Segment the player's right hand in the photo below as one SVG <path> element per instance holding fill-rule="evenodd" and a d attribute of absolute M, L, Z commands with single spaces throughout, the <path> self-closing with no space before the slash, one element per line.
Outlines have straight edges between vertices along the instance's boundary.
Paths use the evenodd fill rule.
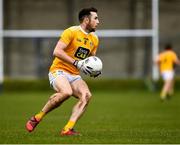
<path fill-rule="evenodd" d="M 84 66 L 85 60 L 78 60 L 80 61 L 76 60 L 75 60 L 73 64 L 76 68 L 83 72 L 84 74 L 89 75 L 91 76 L 92 70 L 93 69 L 89 67 L 87 68 L 85 64 Z"/>
<path fill-rule="evenodd" d="M 81 68 L 82 68 L 84 64 L 84 60 L 79 60 L 81 61 L 75 60 L 73 64 L 77 69 L 81 70 Z"/>

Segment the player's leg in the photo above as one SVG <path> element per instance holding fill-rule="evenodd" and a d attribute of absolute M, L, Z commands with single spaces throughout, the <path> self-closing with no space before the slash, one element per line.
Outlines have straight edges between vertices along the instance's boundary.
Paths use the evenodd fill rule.
<path fill-rule="evenodd" d="M 73 108 L 72 113 L 68 122 L 63 129 L 61 133 L 61 135 L 66 135 L 70 130 L 70 134 L 68 135 L 71 135 L 71 131 L 73 128 L 75 124 L 82 115 L 86 109 L 87 106 L 91 97 L 91 94 L 87 85 L 86 82 L 81 79 L 76 81 L 75 81 L 71 84 L 73 92 L 73 94 L 76 98 L 80 99 L 78 101 Z"/>
<path fill-rule="evenodd" d="M 49 112 L 60 105 L 67 99 L 72 95 L 72 90 L 69 82 L 66 78 L 62 76 L 58 76 L 55 81 L 54 85 L 56 86 L 54 87 L 57 92 L 50 97 L 48 101 L 43 108 L 42 111 L 47 114 Z"/>
<path fill-rule="evenodd" d="M 34 116 L 32 117 L 31 118 L 26 124 L 26 129 L 30 132 L 34 130 L 34 129 L 37 125 L 47 113 L 54 109 L 60 105 L 67 99 L 72 95 L 72 90 L 68 80 L 63 76 L 57 76 L 53 83 L 53 87 L 56 91 L 56 93 L 51 96 L 41 111 Z"/>
<path fill-rule="evenodd" d="M 165 80 L 164 83 L 161 93 L 160 97 L 161 97 L 162 100 L 165 100 L 167 97 L 169 91 L 171 87 L 171 80 Z"/>
<path fill-rule="evenodd" d="M 163 88 L 161 94 L 161 99 L 164 100 L 168 97 L 168 94 L 169 96 L 171 92 L 172 94 L 173 88 L 173 83 L 174 75 L 174 71 L 167 71 L 162 74 L 164 82 Z"/>
<path fill-rule="evenodd" d="M 168 95 L 171 96 L 174 94 L 174 79 L 172 79 L 171 82 L 169 90 Z"/>

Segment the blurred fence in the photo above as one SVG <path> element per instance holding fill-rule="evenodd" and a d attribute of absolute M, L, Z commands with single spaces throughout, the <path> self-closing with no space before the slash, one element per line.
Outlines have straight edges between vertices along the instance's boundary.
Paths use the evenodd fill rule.
<path fill-rule="evenodd" d="M 130 46 L 132 45 L 130 41 L 134 41 L 127 38 L 100 38 L 101 45 L 99 47 L 97 55 L 103 60 L 104 67 L 103 72 L 103 77 L 126 77 L 124 78 L 131 77 L 143 77 L 151 74 L 151 59 L 152 61 L 151 52 L 151 38 L 136 38 L 136 45 Z M 19 38 L 5 38 L 5 49 L 4 54 L 5 63 L 4 67 L 6 76 L 14 78 L 28 78 L 41 77 L 39 78 L 47 77 L 48 70 L 52 62 L 53 56 L 52 57 L 53 50 L 57 41 L 56 38 L 23 38 L 17 39 Z M 12 47 L 15 45 L 20 47 Z M 145 48 L 147 44 L 149 47 Z M 121 44 L 121 46 L 118 45 Z"/>
<path fill-rule="evenodd" d="M 152 9 L 151 0 L 111 0 L 111 2 L 108 0 L 91 0 L 87 1 L 79 0 L 4 0 L 4 28 L 7 30 L 16 29 L 20 30 L 27 29 L 48 29 L 46 30 L 55 29 L 64 29 L 72 25 L 78 25 L 77 14 L 81 8 L 93 6 L 97 8 L 100 21 L 99 29 L 151 29 L 151 7 Z M 151 37 L 107 37 L 101 37 L 99 46 L 98 55 L 102 59 L 104 64 L 103 77 L 128 78 L 141 78 L 151 76 L 152 68 L 152 52 Z M 58 39 L 58 37 L 48 38 L 22 38 L 16 37 L 10 38 L 6 37 L 4 40 L 4 67 L 5 77 L 10 78 L 47 78 L 48 71 L 53 59 L 52 53 Z M 180 0 L 160 0 L 159 13 L 160 11 L 160 27 L 159 31 L 160 41 L 160 49 L 162 49 L 165 43 L 170 42 L 172 43 L 176 52 L 179 52 L 180 42 L 177 37 L 180 35 L 180 20 L 178 20 L 180 11 Z M 177 69 L 177 74 L 180 75 L 180 69 Z"/>

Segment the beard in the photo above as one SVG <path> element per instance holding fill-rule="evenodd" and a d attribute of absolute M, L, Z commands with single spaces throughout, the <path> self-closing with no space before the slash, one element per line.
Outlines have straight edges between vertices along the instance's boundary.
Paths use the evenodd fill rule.
<path fill-rule="evenodd" d="M 89 24 L 87 26 L 87 30 L 90 32 L 95 32 L 96 29 L 95 28 L 91 28 L 93 27 Z"/>
<path fill-rule="evenodd" d="M 95 32 L 95 29 L 93 28 L 91 28 L 90 32 Z"/>

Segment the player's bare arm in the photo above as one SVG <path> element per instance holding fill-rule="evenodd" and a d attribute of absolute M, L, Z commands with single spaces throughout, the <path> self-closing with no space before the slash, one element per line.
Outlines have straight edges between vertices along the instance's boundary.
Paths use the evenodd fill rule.
<path fill-rule="evenodd" d="M 71 57 L 66 54 L 64 50 L 67 46 L 67 44 L 66 44 L 60 40 L 59 40 L 54 50 L 53 55 L 61 59 L 66 62 L 67 62 L 71 64 L 73 64 L 75 60 Z"/>
<path fill-rule="evenodd" d="M 178 58 L 175 60 L 175 64 L 180 65 L 180 60 Z"/>
<path fill-rule="evenodd" d="M 83 64 L 84 64 L 83 61 L 84 60 L 77 61 L 79 60 L 74 60 L 72 57 L 68 56 L 64 50 L 67 46 L 67 44 L 66 44 L 60 40 L 59 40 L 54 50 L 53 55 L 70 64 L 72 64 L 76 67 L 83 72 L 87 74 L 87 68 L 85 68 Z"/>
<path fill-rule="evenodd" d="M 159 56 L 157 56 L 154 61 L 155 64 L 158 65 L 159 65 L 160 61 Z"/>

